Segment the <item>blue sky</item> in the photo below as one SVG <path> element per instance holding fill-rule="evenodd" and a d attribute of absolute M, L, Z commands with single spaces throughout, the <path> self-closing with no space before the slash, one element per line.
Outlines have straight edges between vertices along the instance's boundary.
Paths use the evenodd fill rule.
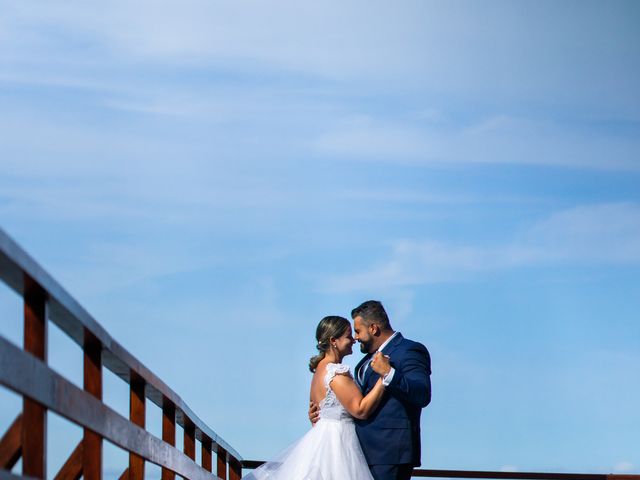
<path fill-rule="evenodd" d="M 305 364 L 314 351 L 313 330 L 324 314 L 345 315 L 364 299 L 382 299 L 397 330 L 429 346 L 433 359 L 433 401 L 423 414 L 424 466 L 429 468 L 635 472 L 640 471 L 640 417 L 637 412 L 640 366 L 640 8 L 637 2 L 286 2 L 184 2 L 0 2 L 0 225 L 37 259 L 120 342 L 179 393 L 198 415 L 247 458 L 269 458 L 305 432 L 309 375 Z M 79 351 L 52 330 L 51 365 L 79 380 Z M 19 305 L 13 295 L 2 291 L 2 335 L 20 340 Z M 106 399 L 126 413 L 126 390 L 109 380 Z M 110 450 L 105 465 L 115 472 L 127 461 Z M 74 445 L 55 444 L 50 468 Z M 15 411 L 0 414 L 0 428 L 8 424 Z M 2 396 L 17 409 L 17 399 L 3 391 Z"/>

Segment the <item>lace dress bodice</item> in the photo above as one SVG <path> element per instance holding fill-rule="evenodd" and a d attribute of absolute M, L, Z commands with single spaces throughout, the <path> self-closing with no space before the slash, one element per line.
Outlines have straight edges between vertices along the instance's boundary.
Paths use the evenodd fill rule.
<path fill-rule="evenodd" d="M 336 374 L 350 374 L 349 365 L 330 363 L 326 367 L 326 373 L 324 379 L 324 385 L 327 391 L 325 398 L 320 403 L 320 419 L 328 419 L 348 421 L 353 421 L 353 419 L 337 398 L 331 387 L 331 383 Z"/>
<path fill-rule="evenodd" d="M 265 463 L 243 478 L 243 480 L 289 480 L 293 479 L 306 480 L 374 480 L 371 474 L 357 436 L 353 419 L 339 401 L 331 387 L 332 381 L 337 374 L 350 374 L 348 365 L 328 363 L 323 383 L 326 389 L 326 396 L 320 403 L 320 419 L 303 437 L 283 451 L 280 455 L 273 460 Z"/>

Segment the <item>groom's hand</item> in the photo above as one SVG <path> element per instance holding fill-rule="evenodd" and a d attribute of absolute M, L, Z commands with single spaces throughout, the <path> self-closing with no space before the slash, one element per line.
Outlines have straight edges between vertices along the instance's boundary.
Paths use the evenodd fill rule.
<path fill-rule="evenodd" d="M 319 419 L 320 410 L 317 404 L 313 402 L 310 402 L 309 410 L 308 415 L 309 419 L 313 426 L 315 425 L 315 424 Z"/>
<path fill-rule="evenodd" d="M 391 367 L 388 356 L 386 356 L 380 352 L 377 352 L 374 356 L 370 364 L 371 368 L 382 377 L 386 375 L 391 371 Z"/>

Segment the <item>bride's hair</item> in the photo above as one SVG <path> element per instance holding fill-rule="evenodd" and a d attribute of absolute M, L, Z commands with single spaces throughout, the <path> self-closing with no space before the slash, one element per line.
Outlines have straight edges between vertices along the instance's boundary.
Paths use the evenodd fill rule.
<path fill-rule="evenodd" d="M 319 352 L 319 354 L 311 358 L 309 364 L 309 370 L 314 373 L 319 363 L 325 356 L 330 346 L 330 340 L 333 338 L 338 338 L 344 334 L 350 326 L 350 322 L 346 318 L 338 316 L 326 316 L 319 323 L 316 330 L 316 338 L 317 342 L 316 347 Z"/>

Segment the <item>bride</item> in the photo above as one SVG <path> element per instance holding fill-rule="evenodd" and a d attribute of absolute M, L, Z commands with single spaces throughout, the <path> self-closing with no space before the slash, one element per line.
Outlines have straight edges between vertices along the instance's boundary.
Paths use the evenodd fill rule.
<path fill-rule="evenodd" d="M 279 455 L 276 460 L 265 463 L 244 478 L 260 480 L 333 480 L 343 479 L 358 480 L 373 480 L 356 435 L 353 417 L 364 420 L 374 411 L 379 404 L 384 392 L 382 380 L 378 380 L 374 388 L 364 397 L 350 374 L 349 367 L 341 363 L 343 357 L 351 354 L 354 343 L 350 322 L 345 318 L 337 316 L 327 316 L 321 320 L 316 329 L 318 355 L 311 358 L 309 367 L 313 374 L 310 390 L 310 400 L 320 406 L 320 420 L 300 439 Z M 379 353 L 372 359 L 372 364 L 379 360 Z"/>

